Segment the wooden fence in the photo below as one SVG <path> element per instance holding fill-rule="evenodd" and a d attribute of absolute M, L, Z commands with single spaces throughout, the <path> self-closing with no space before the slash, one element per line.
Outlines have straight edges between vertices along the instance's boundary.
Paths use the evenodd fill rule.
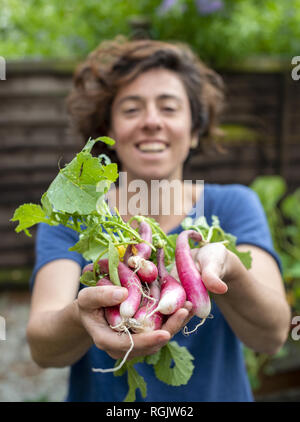
<path fill-rule="evenodd" d="M 0 235 L 2 241 L 0 245 L 0 267 L 14 267 L 32 265 L 34 257 L 34 234 L 31 239 L 22 234 L 17 235 L 14 231 L 15 224 L 9 222 L 15 209 L 24 202 L 37 202 L 57 172 L 58 164 L 63 165 L 80 149 L 80 138 L 71 130 L 65 108 L 65 98 L 71 87 L 72 71 L 73 67 L 65 64 L 41 63 L 23 63 L 8 63 L 6 81 L 0 81 L 0 153 L 1 157 L 0 176 Z M 259 174 L 281 174 L 286 178 L 290 191 L 300 185 L 300 82 L 293 81 L 289 72 L 222 72 L 227 88 L 227 108 L 224 114 L 223 123 L 240 125 L 255 132 L 255 139 L 238 139 L 229 144 L 227 154 L 210 153 L 204 156 L 192 156 L 190 172 L 185 177 L 219 183 L 242 183 L 248 185 Z"/>

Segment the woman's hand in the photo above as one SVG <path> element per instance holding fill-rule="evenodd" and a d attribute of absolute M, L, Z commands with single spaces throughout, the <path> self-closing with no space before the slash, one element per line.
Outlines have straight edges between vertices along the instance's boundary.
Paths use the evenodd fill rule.
<path fill-rule="evenodd" d="M 194 248 L 190 250 L 194 261 L 201 275 L 204 284 L 209 292 L 219 294 L 227 293 L 228 287 L 225 281 L 229 279 L 233 269 L 234 254 L 227 249 L 222 243 L 215 242 L 206 245 L 200 248 Z M 179 280 L 176 265 L 174 265 L 171 272 L 172 276 Z"/>
<path fill-rule="evenodd" d="M 104 315 L 104 307 L 117 305 L 127 298 L 127 289 L 115 286 L 97 286 L 95 287 L 87 287 L 81 290 L 76 301 L 78 309 L 78 316 L 79 320 L 90 336 L 95 344 L 98 348 L 107 352 L 113 359 L 118 359 L 124 356 L 131 346 L 130 338 L 127 334 L 119 333 L 113 330 L 108 324 Z M 132 334 L 132 338 L 135 346 L 129 356 L 129 359 L 139 356 L 144 356 L 156 353 L 162 347 L 185 325 L 191 317 L 190 311 L 192 306 L 190 302 L 186 302 L 185 306 L 169 317 L 160 330 L 144 333 Z"/>
<path fill-rule="evenodd" d="M 290 318 L 290 311 L 285 296 L 283 284 L 277 264 L 271 255 L 257 247 L 250 245 L 241 245 L 237 248 L 241 251 L 251 251 L 252 263 L 251 269 L 247 270 L 238 257 L 221 243 L 209 243 L 201 248 L 191 249 L 192 256 L 207 290 L 213 294 L 215 302 L 231 327 L 233 331 L 245 345 L 258 352 L 272 354 L 277 352 L 286 340 L 288 334 Z M 170 273 L 178 279 L 176 264 Z"/>

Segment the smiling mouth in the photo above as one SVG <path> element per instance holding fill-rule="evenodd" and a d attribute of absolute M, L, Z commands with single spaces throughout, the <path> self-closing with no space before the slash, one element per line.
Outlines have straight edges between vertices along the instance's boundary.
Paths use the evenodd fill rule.
<path fill-rule="evenodd" d="M 165 151 L 168 147 L 168 145 L 162 142 L 150 142 L 146 141 L 148 142 L 143 142 L 136 144 L 136 147 L 141 151 L 145 153 L 161 152 Z"/>

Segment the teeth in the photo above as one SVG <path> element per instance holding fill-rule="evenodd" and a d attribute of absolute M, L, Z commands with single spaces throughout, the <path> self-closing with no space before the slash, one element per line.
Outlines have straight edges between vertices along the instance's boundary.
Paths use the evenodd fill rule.
<path fill-rule="evenodd" d="M 148 143 L 148 142 L 146 143 L 142 143 L 138 145 L 138 148 L 143 151 L 146 152 L 155 152 L 162 151 L 166 149 L 166 145 L 160 142 L 154 142 Z"/>

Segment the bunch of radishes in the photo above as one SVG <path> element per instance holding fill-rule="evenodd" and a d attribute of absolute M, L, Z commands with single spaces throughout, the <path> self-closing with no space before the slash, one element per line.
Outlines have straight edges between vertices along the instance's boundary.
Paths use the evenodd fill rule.
<path fill-rule="evenodd" d="M 185 230 L 179 234 L 176 241 L 175 256 L 175 261 L 180 282 L 170 275 L 165 267 L 163 247 L 156 249 L 156 264 L 150 260 L 151 255 L 152 233 L 150 225 L 145 221 L 141 221 L 139 225 L 139 233 L 144 242 L 133 245 L 128 245 L 122 261 L 118 265 L 118 273 L 121 285 L 128 289 L 128 297 L 119 305 L 105 308 L 105 316 L 108 323 L 115 331 L 129 331 L 137 333 L 160 329 L 165 319 L 183 306 L 186 300 L 192 302 L 194 314 L 201 318 L 203 323 L 210 313 L 211 308 L 210 299 L 199 272 L 193 260 L 189 244 L 189 239 L 200 242 L 202 241 L 202 236 L 194 230 Z M 109 278 L 109 259 L 100 259 L 97 264 L 99 269 L 97 285 L 102 286 L 112 284 Z M 82 272 L 93 271 L 93 264 L 88 264 Z"/>

